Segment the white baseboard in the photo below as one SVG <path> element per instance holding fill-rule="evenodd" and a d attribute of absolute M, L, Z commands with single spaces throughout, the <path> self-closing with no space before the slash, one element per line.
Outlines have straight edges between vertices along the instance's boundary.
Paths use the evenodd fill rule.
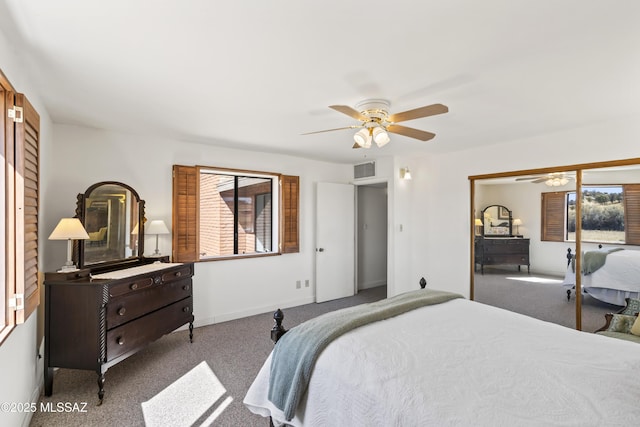
<path fill-rule="evenodd" d="M 217 316 L 201 318 L 197 316 L 197 312 L 195 315 L 194 327 L 200 327 L 233 320 L 274 311 L 278 308 L 284 309 L 312 303 L 316 301 L 312 295 L 308 297 L 286 301 L 274 308 L 274 305 L 268 305 L 255 307 L 245 310 L 222 314 Z M 176 330 L 180 330 L 178 331 L 188 329 L 188 325 L 184 325 Z"/>

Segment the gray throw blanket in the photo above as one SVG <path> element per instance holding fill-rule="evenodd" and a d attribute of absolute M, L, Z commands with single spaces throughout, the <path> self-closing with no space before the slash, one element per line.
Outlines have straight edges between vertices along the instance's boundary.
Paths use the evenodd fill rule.
<path fill-rule="evenodd" d="M 592 273 L 596 271 L 600 268 L 605 264 L 607 255 L 611 253 L 623 250 L 623 248 L 615 247 L 614 248 L 602 249 L 595 251 L 591 251 L 583 252 L 581 268 L 582 275 L 587 275 Z M 575 257 L 572 260 L 572 268 L 575 273 Z"/>
<path fill-rule="evenodd" d="M 379 301 L 347 308 L 324 314 L 294 327 L 279 339 L 273 350 L 268 395 L 268 399 L 278 408 L 283 411 L 287 421 L 291 420 L 302 397 L 306 391 L 314 364 L 322 350 L 334 339 L 351 330 L 363 325 L 395 316 L 422 306 L 437 304 L 457 298 L 462 298 L 462 295 L 441 291 L 422 289 L 405 293 Z"/>

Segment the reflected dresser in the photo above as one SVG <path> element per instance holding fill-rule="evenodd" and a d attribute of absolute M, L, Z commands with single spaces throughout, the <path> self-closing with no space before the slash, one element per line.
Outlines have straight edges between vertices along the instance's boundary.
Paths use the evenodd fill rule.
<path fill-rule="evenodd" d="M 490 237 L 475 236 L 475 264 L 480 266 L 481 271 L 483 275 L 485 265 L 494 265 L 509 264 L 518 266 L 518 271 L 520 271 L 522 265 L 526 265 L 528 274 L 530 271 L 530 255 L 529 253 L 530 239 L 526 238 L 506 237 Z"/>
<path fill-rule="evenodd" d="M 107 369 L 139 351 L 152 342 L 188 323 L 190 342 L 193 338 L 193 296 L 192 289 L 193 263 L 160 263 L 155 259 L 143 258 L 136 266 L 92 274 L 92 269 L 80 269 L 73 272 L 45 274 L 45 396 L 51 396 L 53 389 L 53 373 L 55 367 L 76 369 L 93 370 L 98 374 L 98 397 L 101 404 L 104 395 L 105 373 Z"/>

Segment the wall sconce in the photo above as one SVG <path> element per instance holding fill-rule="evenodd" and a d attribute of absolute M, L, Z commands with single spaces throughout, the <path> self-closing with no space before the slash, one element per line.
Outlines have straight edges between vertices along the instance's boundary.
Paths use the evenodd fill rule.
<path fill-rule="evenodd" d="M 49 237 L 49 240 L 67 240 L 67 260 L 64 266 L 62 266 L 59 272 L 68 272 L 77 270 L 72 260 L 72 240 L 84 240 L 89 239 L 89 236 L 82 224 L 78 218 L 62 218 Z"/>
<path fill-rule="evenodd" d="M 479 236 L 480 234 L 480 227 L 484 226 L 480 218 L 474 220 L 476 221 L 474 222 L 475 226 L 475 234 Z"/>
<path fill-rule="evenodd" d="M 410 171 L 408 167 L 405 167 L 400 169 L 400 178 L 404 180 L 410 180 L 412 179 Z"/>
<path fill-rule="evenodd" d="M 162 234 L 171 234 L 163 220 L 152 220 L 149 225 L 145 225 L 145 234 L 152 235 L 156 235 L 156 244 L 155 251 L 153 256 L 159 256 L 161 255 L 158 248 L 158 236 Z"/>
<path fill-rule="evenodd" d="M 521 219 L 514 219 L 512 223 L 512 224 L 516 226 L 516 233 L 514 234 L 518 235 L 520 234 L 519 231 L 519 225 L 522 225 L 522 223 Z"/>

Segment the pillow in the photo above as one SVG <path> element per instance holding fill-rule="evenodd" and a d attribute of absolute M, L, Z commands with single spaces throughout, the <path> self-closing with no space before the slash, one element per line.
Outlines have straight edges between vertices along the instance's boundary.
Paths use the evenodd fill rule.
<path fill-rule="evenodd" d="M 638 336 L 640 336 L 640 316 L 638 316 L 635 321 L 630 330 L 631 334 Z"/>
<path fill-rule="evenodd" d="M 636 316 L 627 315 L 619 314 L 614 314 L 607 330 L 608 331 L 614 332 L 629 333 L 637 318 Z"/>
<path fill-rule="evenodd" d="M 628 303 L 624 310 L 624 314 L 631 315 L 633 315 L 639 312 L 640 312 L 640 299 L 634 298 L 629 298 Z"/>

